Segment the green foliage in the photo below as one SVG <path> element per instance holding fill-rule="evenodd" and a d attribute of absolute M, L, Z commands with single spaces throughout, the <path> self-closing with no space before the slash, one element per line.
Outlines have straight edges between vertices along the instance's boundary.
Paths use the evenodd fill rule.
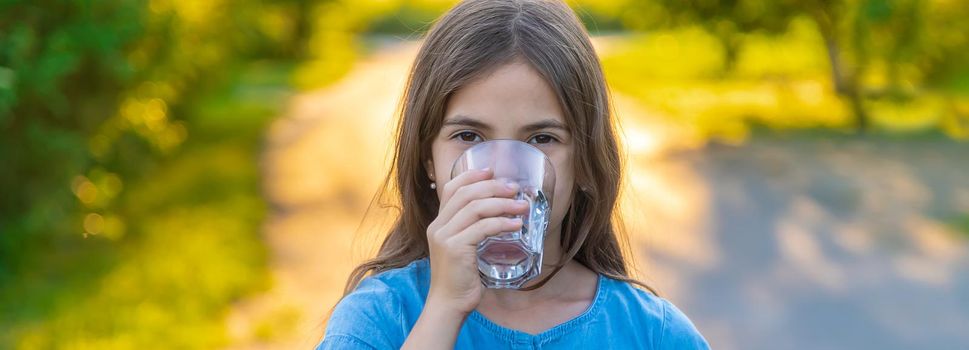
<path fill-rule="evenodd" d="M 265 286 L 265 251 L 258 230 L 265 210 L 258 184 L 257 154 L 264 128 L 288 94 L 293 63 L 252 63 L 269 59 L 286 62 L 303 56 L 308 41 L 327 42 L 312 30 L 289 22 L 306 7 L 318 7 L 317 1 L 194 1 L 136 0 L 86 1 L 0 1 L 0 169 L 0 302 L 0 348 L 214 348 L 225 342 L 222 321 L 227 305 L 245 294 Z"/>
<path fill-rule="evenodd" d="M 956 25 L 956 18 L 965 18 L 969 7 L 965 1 L 932 2 L 916 0 L 845 0 L 804 2 L 751 0 L 679 1 L 621 1 L 614 4 L 626 27 L 649 34 L 660 34 L 664 31 L 700 28 L 721 43 L 707 54 L 722 58 L 720 77 L 730 80 L 737 77 L 751 79 L 750 73 L 764 67 L 774 67 L 781 62 L 791 62 L 789 51 L 780 50 L 766 51 L 758 61 L 744 56 L 761 50 L 757 45 L 776 39 L 784 45 L 794 44 L 792 34 L 802 38 L 811 36 L 810 50 L 798 50 L 805 65 L 786 73 L 762 75 L 768 84 L 784 79 L 818 75 L 815 69 L 820 61 L 829 82 L 824 84 L 826 90 L 834 92 L 847 108 L 855 129 L 905 129 L 931 127 L 943 129 L 947 134 L 961 138 L 969 135 L 969 116 L 965 111 L 966 94 L 962 88 L 969 77 L 969 50 L 969 28 Z M 667 41 L 675 53 L 683 42 Z M 754 113 L 741 119 L 762 118 Z M 805 28 L 816 34 L 803 36 Z"/>
<path fill-rule="evenodd" d="M 746 34 L 733 69 L 726 75 L 721 70 L 726 60 L 719 40 L 699 26 L 657 31 L 612 39 L 609 52 L 601 58 L 611 87 L 637 99 L 656 117 L 665 119 L 694 132 L 699 139 L 714 138 L 734 142 L 745 140 L 754 126 L 762 126 L 771 129 L 832 129 L 849 132 L 853 127 L 851 106 L 838 96 L 829 78 L 824 43 L 811 21 L 801 18 L 792 22 L 789 30 L 782 34 Z M 879 131 L 890 133 L 920 133 L 934 129 L 956 138 L 969 138 L 969 100 L 958 92 L 926 90 L 916 98 L 896 102 L 889 98 L 866 101 L 871 124 Z"/>
<path fill-rule="evenodd" d="M 969 238 L 969 214 L 960 217 L 956 217 L 949 220 L 950 225 L 958 232 L 962 233 L 965 238 Z"/>
<path fill-rule="evenodd" d="M 368 25 L 367 32 L 371 34 L 396 35 L 405 37 L 411 35 L 420 34 L 428 30 L 433 21 L 440 15 L 443 9 L 431 6 L 422 6 L 409 2 L 403 2 L 395 10 L 386 12 L 372 19 Z"/>
<path fill-rule="evenodd" d="M 6 194 L 0 201 L 0 227 L 6 228 L 0 244 L 0 279 L 25 267 L 19 261 L 22 252 L 32 251 L 32 244 L 47 244 L 64 236 L 81 234 L 79 212 L 90 211 L 103 215 L 117 210 L 113 189 L 96 186 L 91 177 L 101 177 L 121 187 L 130 178 L 137 178 L 157 157 L 172 152 L 187 136 L 183 118 L 174 114 L 191 86 L 218 78 L 214 68 L 247 49 L 244 43 L 252 33 L 232 29 L 246 24 L 243 10 L 203 19 L 193 17 L 197 9 L 177 3 L 139 1 L 60 1 L 32 2 L 6 2 L 0 17 L 0 66 L 5 84 L 0 86 L 0 162 L 7 168 L 0 175 L 0 190 Z M 225 33 L 241 33 L 236 37 Z"/>
<path fill-rule="evenodd" d="M 249 66 L 240 77 L 201 92 L 188 116 L 187 128 L 194 133 L 179 149 L 161 158 L 145 171 L 151 174 L 128 181 L 118 199 L 118 214 L 126 226 L 121 232 L 66 236 L 37 255 L 28 256 L 29 269 L 12 279 L 0 291 L 1 324 L 6 331 L 0 338 L 0 348 L 169 348 L 210 348 L 224 345 L 226 338 L 221 325 L 225 306 L 254 289 L 266 288 L 265 255 L 259 228 L 266 208 L 260 197 L 257 164 L 258 146 L 268 119 L 276 115 L 285 95 L 290 68 Z M 255 89 L 277 97 L 255 100 L 247 99 L 247 91 Z"/>
<path fill-rule="evenodd" d="M 5 171 L 0 172 L 0 190 L 6 194 L 0 201 L 0 227 L 4 227 L 4 236 L 0 243 L 0 280 L 21 268 L 19 260 L 26 244 L 32 241 L 42 242 L 59 233 L 63 234 L 75 227 L 73 213 L 77 206 L 68 186 L 72 177 L 90 168 L 91 160 L 86 149 L 87 137 L 95 132 L 97 126 L 109 117 L 122 86 L 132 79 L 132 70 L 123 57 L 125 45 L 134 40 L 140 29 L 136 22 L 128 23 L 113 14 L 126 12 L 137 18 L 144 13 L 127 2 L 101 6 L 96 9 L 83 3 L 69 3 L 59 8 L 47 10 L 40 4 L 6 4 L 2 12 L 3 30 L 0 34 L 0 70 L 5 72 L 5 84 L 0 86 L 0 127 L 4 135 L 0 140 L 0 163 L 5 164 Z"/>
<path fill-rule="evenodd" d="M 922 97 L 926 89 L 957 85 L 965 79 L 969 54 L 965 49 L 969 44 L 969 27 L 957 23 L 969 14 L 969 5 L 965 1 L 879 0 L 786 1 L 743 0 L 690 1 L 659 0 L 628 3 L 629 13 L 626 21 L 630 27 L 641 30 L 690 26 L 699 26 L 720 39 L 725 55 L 724 70 L 732 71 L 748 35 L 783 35 L 799 17 L 811 20 L 823 41 L 833 88 L 851 109 L 856 129 L 863 130 L 870 126 L 871 117 L 878 105 L 905 104 Z M 945 113 L 964 119 L 956 108 Z"/>
<path fill-rule="evenodd" d="M 851 125 L 847 110 L 830 89 L 827 83 L 820 40 L 812 30 L 796 29 L 781 39 L 765 36 L 744 38 L 749 42 L 739 54 L 733 73 L 724 77 L 721 70 L 726 60 L 719 40 L 698 26 L 622 38 L 613 43 L 616 48 L 602 58 L 605 73 L 612 88 L 634 98 L 650 109 L 650 114 L 691 130 L 701 139 L 714 138 L 738 143 L 748 136 L 752 124 L 778 129 L 828 128 L 843 129 Z"/>

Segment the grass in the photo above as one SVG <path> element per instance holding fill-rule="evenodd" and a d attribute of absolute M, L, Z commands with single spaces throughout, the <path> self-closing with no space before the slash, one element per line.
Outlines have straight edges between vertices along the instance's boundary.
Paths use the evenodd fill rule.
<path fill-rule="evenodd" d="M 111 237 L 96 235 L 70 237 L 54 245 L 30 264 L 35 267 L 0 288 L 0 349 L 68 348 L 83 349 L 176 348 L 180 349 L 213 348 L 227 344 L 223 318 L 232 302 L 252 292 L 268 288 L 266 250 L 260 236 L 260 224 L 267 209 L 260 196 L 258 154 L 264 129 L 288 93 L 290 65 L 257 64 L 238 69 L 231 79 L 196 98 L 184 112 L 188 122 L 189 138 L 177 151 L 152 167 L 145 178 L 125 184 L 121 197 L 125 226 L 123 235 Z"/>
<path fill-rule="evenodd" d="M 950 226 L 963 235 L 964 238 L 969 239 L 969 213 L 964 215 L 955 217 L 949 220 Z"/>
<path fill-rule="evenodd" d="M 804 129 L 825 129 L 852 131 L 853 119 L 850 106 L 834 92 L 823 43 L 809 23 L 797 20 L 788 32 L 778 37 L 756 34 L 746 35 L 736 62 L 727 70 L 720 42 L 699 28 L 693 27 L 633 35 L 620 39 L 612 50 L 601 58 L 611 88 L 637 100 L 660 117 L 691 129 L 700 137 L 736 143 L 750 137 L 752 124 L 775 130 Z M 922 89 L 915 97 L 907 100 L 869 99 L 864 102 L 875 132 L 890 134 L 922 133 L 929 130 L 938 130 L 952 138 L 969 138 L 969 96 L 958 91 Z M 883 81 L 882 71 L 874 69 L 866 81 Z"/>

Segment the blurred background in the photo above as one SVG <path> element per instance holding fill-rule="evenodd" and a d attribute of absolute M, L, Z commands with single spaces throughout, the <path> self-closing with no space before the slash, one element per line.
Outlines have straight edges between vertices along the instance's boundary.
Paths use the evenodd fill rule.
<path fill-rule="evenodd" d="M 379 208 L 361 222 L 387 166 L 395 107 L 421 35 L 453 0 L 100 0 L 0 1 L 0 349 L 236 348 L 241 349 L 310 348 L 320 340 L 326 314 L 339 298 L 350 268 L 373 253 L 390 215 Z M 839 0 L 824 1 L 710 0 L 570 1 L 593 36 L 613 93 L 627 154 L 627 180 L 622 202 L 640 277 L 685 311 L 716 349 L 969 349 L 969 29 L 967 0 Z"/>

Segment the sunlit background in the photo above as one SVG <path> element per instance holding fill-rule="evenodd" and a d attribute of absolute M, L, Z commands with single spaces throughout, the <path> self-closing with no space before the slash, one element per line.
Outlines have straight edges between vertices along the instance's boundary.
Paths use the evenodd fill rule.
<path fill-rule="evenodd" d="M 361 221 L 387 166 L 396 104 L 421 35 L 454 1 L 426 0 L 165 0 L 35 1 L 0 1 L 0 349 L 189 349 L 198 348 L 281 349 L 313 347 L 321 337 L 325 316 L 340 296 L 349 269 L 375 251 L 388 215 L 379 209 Z M 723 1 L 714 0 L 570 1 L 592 34 L 611 86 L 627 154 L 623 207 L 640 277 L 684 310 L 716 349 L 969 349 L 969 25 L 969 0 Z"/>

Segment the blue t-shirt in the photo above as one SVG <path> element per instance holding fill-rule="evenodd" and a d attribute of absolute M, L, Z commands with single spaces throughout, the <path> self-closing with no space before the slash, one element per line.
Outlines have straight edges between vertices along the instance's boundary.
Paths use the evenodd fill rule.
<path fill-rule="evenodd" d="M 455 349 L 560 349 L 589 348 L 612 349 L 709 349 L 708 344 L 685 315 L 670 302 L 634 287 L 628 283 L 599 275 L 596 295 L 590 307 L 579 316 L 536 335 L 503 327 L 489 320 L 475 310 L 466 319 L 459 332 L 455 345 Z M 342 299 L 334 309 L 327 326 L 325 335 L 317 350 L 343 349 L 399 349 L 420 315 L 429 289 L 430 269 L 428 259 L 424 258 L 415 261 L 404 267 L 386 271 L 364 279 L 356 289 Z"/>

